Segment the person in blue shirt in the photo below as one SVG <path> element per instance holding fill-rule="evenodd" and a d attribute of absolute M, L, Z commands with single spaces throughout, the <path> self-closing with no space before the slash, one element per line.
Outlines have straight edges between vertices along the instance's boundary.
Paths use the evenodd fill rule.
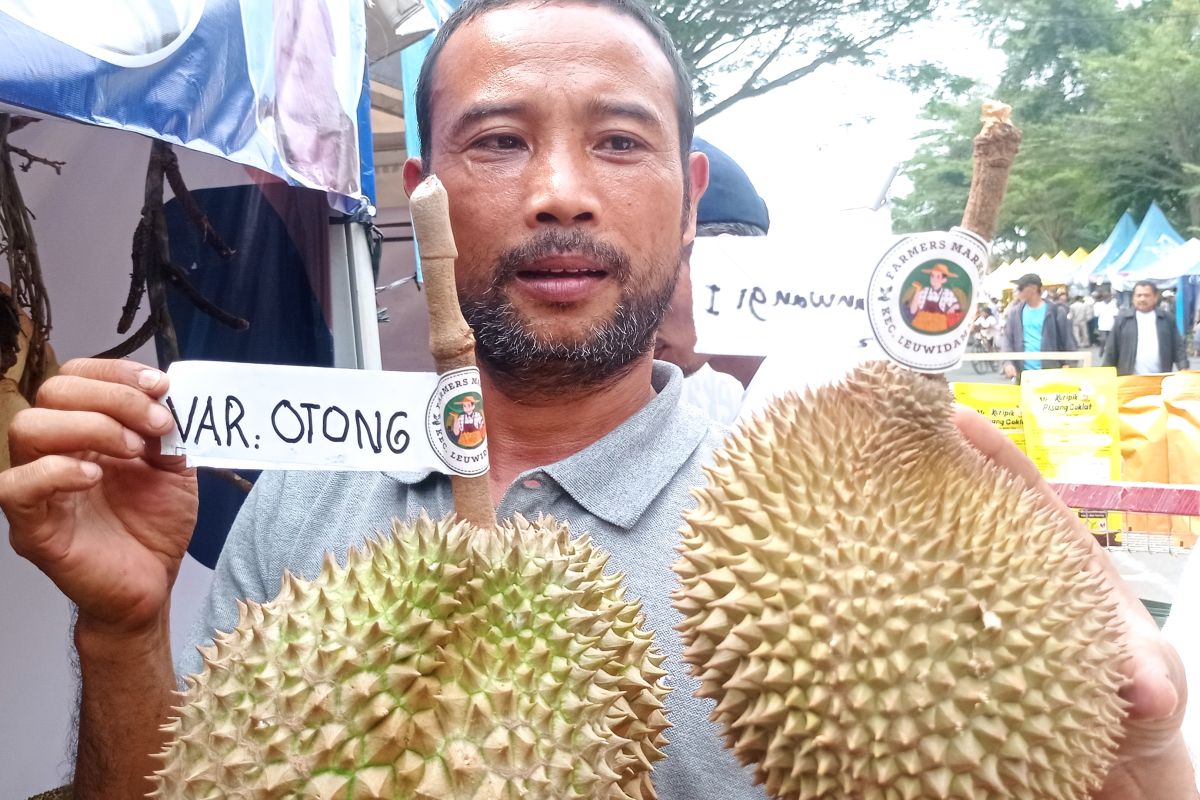
<path fill-rule="evenodd" d="M 1005 351 L 1032 353 L 1072 351 L 1078 349 L 1066 306 L 1046 301 L 1042 295 L 1042 283 L 1039 275 L 1031 273 L 1023 276 L 1017 281 L 1017 300 L 1007 309 L 1004 330 L 1003 347 Z M 1008 378 L 1018 379 L 1021 372 L 1026 369 L 1058 368 L 1065 362 L 1053 360 L 1026 359 L 1004 362 L 1004 373 Z"/>

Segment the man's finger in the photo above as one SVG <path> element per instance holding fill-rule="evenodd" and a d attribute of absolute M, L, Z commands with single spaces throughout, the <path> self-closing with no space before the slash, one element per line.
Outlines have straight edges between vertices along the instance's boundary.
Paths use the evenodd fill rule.
<path fill-rule="evenodd" d="M 93 462 L 61 455 L 50 455 L 26 465 L 13 467 L 0 473 L 0 504 L 10 523 L 10 536 L 15 550 L 22 555 L 22 547 L 28 548 L 30 543 L 23 541 L 19 533 L 27 523 L 38 523 L 44 518 L 46 504 L 61 492 L 74 492 L 86 490 L 97 484 L 102 476 L 102 468 Z"/>
<path fill-rule="evenodd" d="M 123 385 L 133 388 L 157 398 L 165 394 L 168 388 L 168 379 L 165 373 L 157 369 L 126 359 L 105 359 L 81 358 L 68 361 L 59 368 L 59 375 L 79 377 Z"/>
<path fill-rule="evenodd" d="M 1075 514 L 1045 480 L 1035 464 L 998 428 L 978 412 L 964 406 L 957 406 L 952 416 L 954 424 L 966 440 L 988 460 L 1019 478 L 1026 486 L 1038 493 L 1046 504 L 1058 512 L 1065 526 L 1076 540 L 1095 556 L 1104 555 L 1094 536 L 1083 525 Z M 1114 576 L 1118 574 L 1106 556 L 1101 562 L 1108 573 Z"/>
<path fill-rule="evenodd" d="M 1114 597 L 1122 609 L 1123 620 L 1129 634 L 1157 635 L 1157 627 L 1144 606 L 1121 576 L 1115 565 L 1081 521 L 1044 479 L 1034 463 L 994 425 L 979 413 L 960 405 L 953 413 L 953 422 L 965 439 L 987 459 L 1011 473 L 1040 495 L 1043 502 L 1056 511 L 1063 522 L 1065 532 L 1090 553 L 1091 563 L 1105 575 Z M 1157 704 L 1158 693 L 1154 692 Z"/>
<path fill-rule="evenodd" d="M 146 449 L 146 440 L 138 433 L 123 426 L 120 422 L 102 413 L 91 411 L 63 411 L 33 408 L 20 411 L 11 422 L 9 432 L 9 446 L 13 465 L 30 463 L 46 455 L 93 452 L 124 459 L 140 456 Z"/>
<path fill-rule="evenodd" d="M 157 469 L 178 474 L 195 474 L 195 467 L 188 467 L 186 456 L 165 454 L 161 453 L 161 437 L 147 437 L 143 457 L 146 462 Z"/>
<path fill-rule="evenodd" d="M 38 391 L 37 407 L 69 411 L 94 411 L 110 416 L 126 427 L 144 436 L 160 435 L 168 431 L 174 423 L 169 411 L 143 391 L 123 384 L 72 375 L 58 375 L 47 380 Z"/>

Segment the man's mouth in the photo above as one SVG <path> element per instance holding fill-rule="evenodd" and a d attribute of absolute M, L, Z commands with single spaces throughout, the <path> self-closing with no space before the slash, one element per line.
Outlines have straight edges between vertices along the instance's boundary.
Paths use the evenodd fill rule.
<path fill-rule="evenodd" d="M 543 302 L 562 303 L 572 303 L 584 300 L 609 277 L 609 271 L 592 259 L 578 256 L 563 255 L 538 259 L 515 271 L 515 281 L 522 291 Z"/>

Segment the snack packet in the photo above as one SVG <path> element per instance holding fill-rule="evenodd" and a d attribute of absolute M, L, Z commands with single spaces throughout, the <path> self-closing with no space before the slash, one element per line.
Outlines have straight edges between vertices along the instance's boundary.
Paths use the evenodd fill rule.
<path fill-rule="evenodd" d="M 1023 453 L 1026 449 L 1025 434 L 1021 405 L 1021 387 L 1011 384 L 965 383 L 954 382 L 951 387 L 956 401 L 977 411 L 1003 431 L 1008 438 L 1014 442 Z"/>
<path fill-rule="evenodd" d="M 1165 377 L 1162 381 L 1162 397 L 1167 413 L 1167 453 L 1169 481 L 1176 484 L 1200 484 L 1200 372 L 1183 372 Z M 1179 538 L 1176 543 L 1183 547 L 1191 547 L 1200 533 L 1200 518 L 1177 516 L 1172 518 L 1174 532 Z"/>
<path fill-rule="evenodd" d="M 1026 370 L 1022 373 L 1021 394 L 1027 453 L 1046 478 L 1080 482 L 1119 480 L 1121 466 L 1119 406 L 1115 367 L 1094 367 L 1077 369 Z M 1122 516 L 1118 511 L 1100 515 L 1089 513 L 1080 515 L 1095 534 L 1104 534 L 1122 529 Z"/>
<path fill-rule="evenodd" d="M 1121 480 L 1165 483 L 1169 482 L 1167 435 L 1167 410 L 1161 395 L 1162 374 L 1121 376 L 1117 378 L 1120 421 Z M 1168 515 L 1126 512 L 1125 524 L 1132 531 L 1156 533 L 1171 533 L 1172 521 Z"/>

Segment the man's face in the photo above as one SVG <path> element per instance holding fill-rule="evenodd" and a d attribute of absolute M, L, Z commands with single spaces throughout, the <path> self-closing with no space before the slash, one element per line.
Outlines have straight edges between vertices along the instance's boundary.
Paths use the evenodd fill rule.
<path fill-rule="evenodd" d="M 1040 301 L 1041 297 L 1041 286 L 1034 284 L 1021 287 L 1018 291 L 1018 298 L 1028 304 Z"/>
<path fill-rule="evenodd" d="M 931 273 L 930 278 L 931 286 L 936 289 L 940 289 L 946 282 L 946 277 L 941 271 L 935 271 Z"/>
<path fill-rule="evenodd" d="M 446 186 L 459 255 L 456 274 L 463 311 L 475 331 L 480 355 L 495 378 L 517 381 L 525 392 L 548 391 L 573 383 L 597 383 L 621 371 L 651 349 L 654 331 L 671 297 L 683 245 L 694 235 L 694 205 L 707 182 L 707 161 L 695 154 L 688 163 L 694 197 L 687 216 L 671 66 L 650 34 L 631 18 L 585 4 L 515 6 L 491 11 L 463 25 L 444 46 L 432 84 L 431 170 Z M 410 190 L 419 177 L 419 165 L 405 165 Z"/>
<path fill-rule="evenodd" d="M 1157 304 L 1158 300 L 1157 292 L 1149 286 L 1139 285 L 1134 288 L 1133 295 L 1133 305 L 1137 311 L 1146 312 L 1153 310 Z"/>

